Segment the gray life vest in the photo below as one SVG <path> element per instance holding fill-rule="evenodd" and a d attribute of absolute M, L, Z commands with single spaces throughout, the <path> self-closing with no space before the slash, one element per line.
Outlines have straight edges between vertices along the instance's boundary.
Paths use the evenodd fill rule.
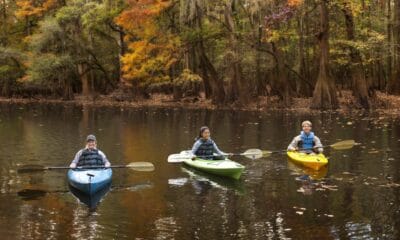
<path fill-rule="evenodd" d="M 195 153 L 195 155 L 200 157 L 204 159 L 213 159 L 214 147 L 214 141 L 210 139 L 205 141 L 201 139 L 197 141 L 201 141 L 201 144 Z M 205 157 L 206 156 L 208 157 Z"/>
<path fill-rule="evenodd" d="M 99 153 L 97 149 L 90 150 L 88 149 L 84 149 L 79 159 L 77 166 L 104 166 L 104 162 L 102 157 Z"/>

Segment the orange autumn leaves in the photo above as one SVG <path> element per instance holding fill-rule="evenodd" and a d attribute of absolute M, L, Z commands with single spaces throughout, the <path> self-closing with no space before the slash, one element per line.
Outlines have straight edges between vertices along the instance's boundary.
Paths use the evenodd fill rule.
<path fill-rule="evenodd" d="M 295 7 L 300 5 L 303 4 L 303 0 L 288 0 L 287 3 L 287 5 L 291 7 Z"/>
<path fill-rule="evenodd" d="M 46 12 L 53 8 L 57 5 L 57 0 L 16 0 L 16 5 L 18 6 L 18 10 L 14 14 L 19 18 L 23 18 L 33 16 L 39 17 L 43 15 Z"/>
<path fill-rule="evenodd" d="M 168 72 L 173 64 L 177 62 L 178 55 L 179 37 L 173 34 L 165 25 L 161 24 L 160 18 L 163 16 L 164 11 L 171 6 L 171 1 L 150 0 L 128 1 L 129 7 L 124 11 L 115 19 L 116 23 L 122 27 L 127 34 L 125 38 L 128 47 L 128 51 L 122 58 L 122 70 L 125 78 L 132 81 L 136 85 L 145 85 L 150 83 L 170 80 L 168 76 Z"/>

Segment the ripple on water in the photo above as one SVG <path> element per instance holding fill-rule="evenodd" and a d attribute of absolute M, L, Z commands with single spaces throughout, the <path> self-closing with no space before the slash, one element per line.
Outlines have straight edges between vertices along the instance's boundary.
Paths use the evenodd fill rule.
<path fill-rule="evenodd" d="M 174 217 L 170 216 L 172 217 L 162 217 L 155 220 L 154 225 L 155 227 L 153 231 L 155 236 L 155 239 L 175 239 L 177 232 L 181 229 L 179 225 L 177 223 Z"/>

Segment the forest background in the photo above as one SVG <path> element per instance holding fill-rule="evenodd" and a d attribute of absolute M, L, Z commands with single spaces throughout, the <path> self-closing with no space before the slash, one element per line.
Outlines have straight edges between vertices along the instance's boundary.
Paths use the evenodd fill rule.
<path fill-rule="evenodd" d="M 382 101 L 389 96 L 399 100 L 400 90 L 400 0 L 293 0 L 283 1 L 261 0 L 0 0 L 0 95 L 5 99 L 22 98 L 37 98 L 70 100 L 78 98 L 95 100 L 105 96 L 111 101 L 146 101 L 160 95 L 168 96 L 168 101 L 206 102 L 216 107 L 231 106 L 245 107 L 265 100 L 272 103 L 274 98 L 280 107 L 289 108 L 296 105 L 294 99 L 309 99 L 306 103 L 307 107 L 318 109 L 339 109 L 342 98 L 347 97 L 352 106 L 367 109 L 382 106 Z"/>

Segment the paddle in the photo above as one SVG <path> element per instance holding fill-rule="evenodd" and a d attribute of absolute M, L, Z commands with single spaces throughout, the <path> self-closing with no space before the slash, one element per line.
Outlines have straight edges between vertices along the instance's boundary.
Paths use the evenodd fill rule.
<path fill-rule="evenodd" d="M 178 163 L 182 162 L 186 159 L 190 159 L 194 157 L 203 158 L 207 158 L 211 157 L 218 156 L 218 155 L 195 156 L 190 153 L 189 152 L 186 156 L 181 154 L 172 154 L 168 156 L 168 162 L 171 163 Z M 248 158 L 255 159 L 257 159 L 263 157 L 263 154 L 261 150 L 259 149 L 249 149 L 242 153 L 231 153 L 223 154 L 223 156 L 244 156 Z"/>
<path fill-rule="evenodd" d="M 343 150 L 352 148 L 355 144 L 355 141 L 353 140 L 344 140 L 330 145 L 322 146 L 320 147 L 323 148 L 331 147 L 334 149 L 339 150 Z M 271 154 L 276 153 L 280 153 L 288 151 L 286 150 L 272 151 L 264 150 L 260 150 L 262 153 L 263 157 L 269 157 Z M 300 150 L 312 150 L 312 148 L 300 148 L 302 149 L 297 149 Z"/>
<path fill-rule="evenodd" d="M 20 167 L 17 171 L 19 173 L 26 173 L 40 171 L 52 170 L 63 169 L 100 169 L 105 168 L 104 166 L 84 167 L 71 168 L 68 166 L 52 166 L 32 165 L 25 165 Z M 149 162 L 132 162 L 126 165 L 112 165 L 107 168 L 127 168 L 138 171 L 145 171 L 143 172 L 153 171 L 155 168 L 153 164 Z"/>

